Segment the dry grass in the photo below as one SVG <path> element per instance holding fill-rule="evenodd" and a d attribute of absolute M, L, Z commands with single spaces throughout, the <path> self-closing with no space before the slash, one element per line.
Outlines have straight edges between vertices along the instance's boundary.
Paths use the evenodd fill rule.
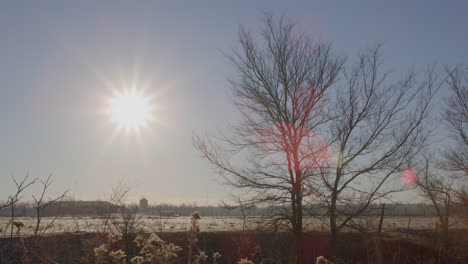
<path fill-rule="evenodd" d="M 53 225 L 47 233 L 51 234 L 82 232 L 100 232 L 101 219 L 97 217 L 61 217 L 55 221 Z M 161 222 L 159 217 L 143 215 L 139 215 L 138 220 L 140 231 L 149 232 L 185 232 L 189 230 L 190 226 L 190 219 L 187 217 L 169 217 L 167 221 Z M 201 230 L 208 232 L 233 231 L 242 230 L 244 220 L 240 217 L 204 217 L 199 223 Z M 433 217 L 411 217 L 410 225 L 410 229 L 417 230 L 435 230 L 439 218 Z M 385 217 L 383 225 L 383 231 L 390 232 L 397 230 L 407 229 L 409 217 Z M 328 231 L 327 218 L 320 219 L 308 217 L 304 219 L 305 231 Z M 15 219 L 22 221 L 24 225 L 21 232 L 25 236 L 33 235 L 34 229 L 35 219 L 28 217 L 19 217 Z M 248 217 L 246 223 L 246 230 L 256 230 L 260 224 L 265 219 L 261 217 Z M 7 231 L 9 230 L 10 218 L 6 217 L 0 217 L 0 237 L 5 236 Z M 42 221 L 44 225 L 53 220 L 53 218 L 44 217 Z M 374 231 L 377 226 L 377 222 L 372 222 L 370 231 Z M 462 227 L 461 224 L 455 224 L 455 227 Z M 343 231 L 353 231 L 348 229 Z"/>

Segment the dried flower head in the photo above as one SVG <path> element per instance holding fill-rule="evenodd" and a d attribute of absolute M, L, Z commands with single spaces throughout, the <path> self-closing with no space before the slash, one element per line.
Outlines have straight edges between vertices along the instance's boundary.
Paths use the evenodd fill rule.
<path fill-rule="evenodd" d="M 151 253 L 147 253 L 145 256 L 145 261 L 150 262 L 154 259 L 154 257 Z"/>
<path fill-rule="evenodd" d="M 25 226 L 23 222 L 19 220 L 13 220 L 12 222 L 12 226 L 13 224 L 16 228 L 20 229 L 24 227 Z"/>
<path fill-rule="evenodd" d="M 163 244 L 164 242 L 159 236 L 154 233 L 152 233 L 146 242 L 147 243 L 151 244 L 155 246 L 159 246 Z"/>
<path fill-rule="evenodd" d="M 214 252 L 212 257 L 213 257 L 214 262 L 218 261 L 216 260 L 220 258 L 221 258 L 221 254 L 218 252 Z"/>
<path fill-rule="evenodd" d="M 316 263 L 317 264 L 333 264 L 333 262 L 328 261 L 325 257 L 321 256 L 319 256 L 318 258 L 317 256 Z"/>
<path fill-rule="evenodd" d="M 199 254 L 196 256 L 195 257 L 194 264 L 200 264 L 203 260 L 203 262 L 206 261 L 207 257 L 207 256 L 204 251 L 199 250 Z"/>
<path fill-rule="evenodd" d="M 146 240 L 145 238 L 138 234 L 135 238 L 134 241 L 139 247 L 145 244 Z"/>
<path fill-rule="evenodd" d="M 157 248 L 150 244 L 145 244 L 140 251 L 141 254 L 152 254 L 156 249 Z"/>
<path fill-rule="evenodd" d="M 165 246 L 165 252 L 167 256 L 172 257 L 177 257 L 177 254 L 175 254 L 179 252 L 183 249 L 179 246 L 174 245 L 176 244 L 170 243 Z"/>
<path fill-rule="evenodd" d="M 122 238 L 118 235 L 108 234 L 108 243 L 112 244 L 117 242 L 121 240 Z"/>
<path fill-rule="evenodd" d="M 196 212 L 192 213 L 192 219 L 198 219 L 196 220 L 201 219 L 199 214 L 198 211 L 194 211 Z"/>
<path fill-rule="evenodd" d="M 126 255 L 124 251 L 120 250 L 116 251 L 113 251 L 109 253 L 109 255 L 113 260 L 115 263 L 119 263 L 121 262 L 120 260 L 126 257 Z"/>
<path fill-rule="evenodd" d="M 239 264 L 254 264 L 254 263 L 246 258 L 242 259 L 241 259 L 236 263 Z"/>
<path fill-rule="evenodd" d="M 104 257 L 107 253 L 108 252 L 107 248 L 105 244 L 102 245 L 93 249 L 95 257 L 99 259 Z"/>
<path fill-rule="evenodd" d="M 129 261 L 133 264 L 140 264 L 144 263 L 145 259 L 144 258 L 140 256 L 137 256 L 133 258 Z"/>
<path fill-rule="evenodd" d="M 140 254 L 144 254 L 145 258 L 144 259 L 145 261 L 150 262 L 156 261 L 158 263 L 163 260 L 167 262 L 168 259 L 175 257 L 177 257 L 177 253 L 182 250 L 180 247 L 175 245 L 171 243 L 167 243 L 156 235 L 157 234 L 152 233 L 148 239 L 146 240 L 142 238 L 135 239 L 137 244 L 143 245 L 142 249 L 140 250 Z"/>

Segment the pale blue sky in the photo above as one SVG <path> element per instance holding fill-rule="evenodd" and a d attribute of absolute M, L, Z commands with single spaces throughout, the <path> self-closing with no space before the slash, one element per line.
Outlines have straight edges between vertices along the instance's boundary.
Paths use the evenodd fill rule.
<path fill-rule="evenodd" d="M 231 76 L 232 69 L 223 55 L 236 45 L 239 24 L 255 31 L 261 26 L 261 11 L 270 11 L 277 15 L 285 15 L 298 24 L 299 30 L 310 33 L 313 38 L 332 41 L 338 53 L 351 56 L 377 42 L 384 42 L 384 57 L 389 68 L 423 70 L 426 64 L 436 63 L 452 65 L 468 62 L 467 1 L 230 1 L 73 1 L 10 1 L 0 3 L 0 200 L 5 199 L 12 187 L 10 175 L 22 177 L 29 169 L 32 177 L 46 177 L 49 172 L 55 172 L 54 192 L 69 189 L 73 196 L 80 199 L 106 199 L 112 186 L 121 181 L 133 186 L 132 197 L 146 196 L 152 202 L 182 202 L 215 203 L 224 197 L 226 191 L 208 165 L 191 145 L 192 131 L 214 131 L 237 119 L 237 115 L 228 98 L 229 88 L 226 78 Z M 134 80 L 152 96 L 160 121 L 141 131 L 140 135 L 115 133 L 115 126 L 104 113 L 106 101 L 112 96 L 111 86 L 118 90 L 128 87 Z"/>

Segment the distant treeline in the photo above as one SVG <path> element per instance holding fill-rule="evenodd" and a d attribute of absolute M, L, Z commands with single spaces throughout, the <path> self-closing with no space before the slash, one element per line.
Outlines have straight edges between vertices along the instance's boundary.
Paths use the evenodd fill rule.
<path fill-rule="evenodd" d="M 194 204 L 183 204 L 179 205 L 163 204 L 149 206 L 145 209 L 138 208 L 137 212 L 143 214 L 161 216 L 190 216 L 192 212 L 197 211 L 203 216 L 212 216 L 216 217 L 227 216 L 270 216 L 276 213 L 281 212 L 281 208 L 269 208 L 251 207 L 243 208 L 244 214 L 239 207 L 211 206 L 201 206 Z M 100 215 L 119 212 L 119 208 L 111 203 L 103 201 L 65 201 L 61 204 L 55 203 L 41 209 L 41 213 L 43 217 L 61 215 L 63 216 Z M 384 212 L 386 216 L 436 216 L 436 213 L 432 205 L 426 204 L 397 204 L 386 204 Z M 29 203 L 17 203 L 13 209 L 14 215 L 18 217 L 32 217 L 36 216 L 36 209 Z M 307 206 L 304 215 L 327 216 L 327 210 L 325 206 L 316 204 Z M 372 204 L 360 215 L 369 216 L 376 216 L 381 214 L 382 204 Z M 340 209 L 343 214 L 352 213 L 360 207 L 359 205 L 343 205 Z M 0 216 L 7 217 L 11 217 L 12 211 L 12 207 L 0 209 Z M 453 212 L 457 212 L 456 208 L 454 208 Z M 137 205 L 128 205 L 130 206 L 137 207 Z"/>

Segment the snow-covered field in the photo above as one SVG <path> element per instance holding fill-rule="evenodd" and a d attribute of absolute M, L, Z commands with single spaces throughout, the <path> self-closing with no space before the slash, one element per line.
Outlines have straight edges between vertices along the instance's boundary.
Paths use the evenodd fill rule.
<path fill-rule="evenodd" d="M 190 217 L 163 217 L 143 215 L 138 215 L 136 221 L 138 229 L 149 232 L 153 231 L 158 232 L 182 232 L 188 230 L 190 223 Z M 47 234 L 68 232 L 98 232 L 103 231 L 105 225 L 103 219 L 96 217 L 61 217 L 56 220 L 47 232 Z M 201 231 L 205 232 L 242 230 L 243 226 L 243 219 L 239 217 L 202 217 L 199 222 Z M 410 229 L 434 229 L 439 218 L 433 217 L 411 217 L 410 224 Z M 383 224 L 383 231 L 391 231 L 400 228 L 408 228 L 409 217 L 385 217 Z M 304 230 L 328 231 L 328 227 L 327 218 L 316 218 L 308 217 L 304 219 Z M 22 221 L 25 226 L 20 232 L 24 235 L 29 235 L 33 234 L 35 226 L 35 218 L 27 217 L 20 217 L 15 219 Z M 259 217 L 248 217 L 246 220 L 246 229 L 256 230 L 266 218 Z M 0 217 L 0 236 L 8 235 L 10 231 L 10 218 L 6 217 Z M 46 226 L 54 218 L 44 217 L 41 222 L 41 226 Z M 375 228 L 378 224 L 378 218 L 373 218 L 369 225 Z M 369 224 L 368 219 L 359 219 L 363 225 Z"/>

